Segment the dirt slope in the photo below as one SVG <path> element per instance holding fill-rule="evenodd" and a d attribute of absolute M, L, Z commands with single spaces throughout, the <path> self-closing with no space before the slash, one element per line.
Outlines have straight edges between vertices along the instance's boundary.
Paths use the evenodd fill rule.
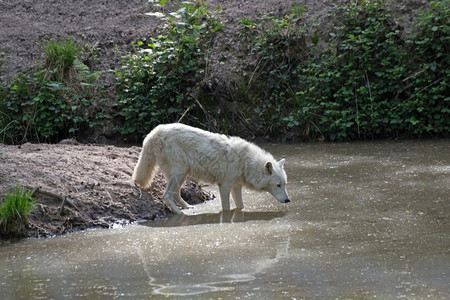
<path fill-rule="evenodd" d="M 131 50 L 132 43 L 147 37 L 155 35 L 155 30 L 163 24 L 161 20 L 145 13 L 159 11 L 170 12 L 169 4 L 160 9 L 153 3 L 159 1 L 138 0 L 116 1 L 67 0 L 63 1 L 4 0 L 0 2 L 0 76 L 7 80 L 12 78 L 16 74 L 30 69 L 36 62 L 42 58 L 42 45 L 49 40 L 64 40 L 71 36 L 82 45 L 89 44 L 94 48 L 99 64 L 95 69 L 104 71 L 114 70 L 121 57 L 116 51 L 116 47 L 123 51 Z M 289 12 L 293 5 L 301 5 L 304 9 L 305 19 L 312 24 L 311 28 L 323 28 L 329 26 L 332 21 L 328 15 L 336 5 L 346 1 L 318 0 L 289 1 L 283 0 L 209 0 L 203 0 L 214 13 L 218 15 L 224 24 L 224 29 L 216 45 L 218 50 L 222 50 L 221 43 L 233 43 L 238 37 L 239 30 L 242 24 L 241 17 L 255 18 L 261 13 L 268 13 L 278 16 Z M 430 1 L 422 0 L 387 0 L 388 4 L 393 8 L 397 16 L 404 17 L 402 22 L 408 24 L 412 15 L 412 10 L 425 6 Z M 113 72 L 106 72 L 104 76 L 106 81 L 112 82 L 114 78 Z M 212 68 L 219 68 L 220 64 L 216 61 Z M 230 67 L 236 62 L 230 59 Z M 221 58 L 224 53 L 217 53 Z M 166 1 L 173 4 L 177 1 Z M 314 23 L 321 26 L 314 27 Z"/>
<path fill-rule="evenodd" d="M 55 145 L 43 144 L 28 144 L 18 146 L 7 146 L 0 143 L 0 195 L 2 199 L 7 190 L 17 185 L 29 187 L 29 192 L 39 187 L 33 199 L 37 200 L 36 208 L 30 216 L 27 234 L 33 236 L 44 236 L 60 234 L 90 227 L 109 227 L 115 223 L 126 223 L 141 219 L 151 220 L 164 217 L 169 212 L 160 199 L 165 185 L 165 179 L 159 174 L 148 191 L 142 191 L 133 185 L 131 176 L 140 151 L 139 147 L 123 148 L 111 146 L 60 144 Z M 190 182 L 182 188 L 182 197 L 192 204 L 198 203 L 211 198 L 207 193 L 201 191 L 195 183 Z M 60 214 L 62 200 L 65 195 L 67 200 Z"/>

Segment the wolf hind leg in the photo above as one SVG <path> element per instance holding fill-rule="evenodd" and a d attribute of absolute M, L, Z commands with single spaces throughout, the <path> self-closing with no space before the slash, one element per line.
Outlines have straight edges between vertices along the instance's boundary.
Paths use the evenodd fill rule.
<path fill-rule="evenodd" d="M 175 197 L 175 201 L 180 205 L 182 206 L 180 207 L 187 209 L 193 208 L 195 207 L 191 205 L 184 200 L 180 195 L 181 194 L 175 194 L 174 197 Z"/>
<path fill-rule="evenodd" d="M 174 175 L 169 177 L 167 186 L 165 192 L 163 196 L 163 200 L 170 210 L 174 213 L 178 214 L 182 214 L 181 210 L 177 206 L 174 201 L 174 198 L 182 198 L 180 197 L 179 196 L 179 190 L 185 176 L 184 174 L 180 175 Z"/>
<path fill-rule="evenodd" d="M 243 209 L 244 207 L 243 201 L 242 198 L 242 186 L 238 185 L 236 185 L 232 188 L 231 193 L 237 209 Z"/>
<path fill-rule="evenodd" d="M 183 208 L 193 208 L 193 206 L 189 205 L 181 196 L 181 187 L 184 182 L 186 178 L 186 175 L 184 175 L 181 180 L 177 181 L 177 185 L 175 187 L 174 191 L 177 191 L 175 192 L 174 193 L 174 198 L 177 203 Z"/>
<path fill-rule="evenodd" d="M 185 199 L 181 198 L 181 187 L 183 184 L 184 180 L 186 180 L 186 177 L 184 177 L 182 181 L 180 181 L 175 190 L 178 191 L 174 194 L 175 200 L 182 208 L 194 208 L 194 207 L 185 201 L 183 200 Z"/>

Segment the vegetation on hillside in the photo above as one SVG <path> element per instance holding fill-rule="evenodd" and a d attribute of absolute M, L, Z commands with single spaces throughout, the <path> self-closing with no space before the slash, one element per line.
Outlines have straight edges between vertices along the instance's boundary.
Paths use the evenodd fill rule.
<path fill-rule="evenodd" d="M 323 140 L 336 141 L 381 138 L 447 136 L 450 131 L 450 99 L 448 95 L 449 67 L 449 38 L 450 0 L 432 1 L 429 7 L 417 12 L 412 34 L 406 34 L 383 1 L 351 1 L 335 8 L 332 19 L 337 21 L 329 35 L 325 35 L 305 21 L 303 6 L 296 2 L 284 16 L 263 14 L 256 20 L 242 18 L 239 33 L 239 44 L 234 46 L 236 57 L 242 57 L 238 74 L 213 80 L 208 77 L 209 59 L 212 49 L 219 51 L 214 41 L 219 38 L 223 24 L 203 2 L 190 3 L 182 2 L 173 14 L 160 13 L 166 24 L 157 34 L 137 43 L 134 52 L 123 55 L 122 67 L 116 71 L 117 98 L 105 100 L 98 79 L 101 73 L 92 70 L 90 48 L 77 45 L 71 39 L 44 45 L 45 61 L 32 72 L 18 75 L 12 83 L 0 83 L 0 142 L 19 143 L 27 141 L 54 142 L 64 138 L 80 135 L 101 124 L 107 118 L 111 118 L 114 131 L 132 141 L 138 141 L 157 124 L 179 121 L 231 134 L 295 140 Z"/>
<path fill-rule="evenodd" d="M 146 42 L 141 41 L 137 43 L 135 52 L 126 55 L 122 61 L 123 67 L 116 71 L 117 77 L 117 110 L 118 124 L 116 130 L 137 140 L 141 139 L 152 128 L 161 123 L 177 122 L 186 114 L 192 117 L 196 114 L 191 112 L 200 103 L 196 99 L 196 89 L 205 76 L 206 60 L 206 52 L 211 46 L 211 42 L 216 31 L 221 29 L 222 25 L 218 19 L 208 11 L 207 7 L 197 4 L 182 5 L 176 12 L 166 16 L 161 13 L 160 18 L 166 18 L 168 23 L 166 27 L 162 29 L 158 36 Z"/>
<path fill-rule="evenodd" d="M 309 134 L 314 136 L 321 135 L 330 140 L 340 140 L 395 137 L 424 137 L 445 134 L 450 131 L 450 99 L 448 95 L 449 63 L 449 1 L 431 2 L 431 10 L 420 12 L 412 36 L 404 40 L 402 29 L 381 2 L 366 2 L 341 6 L 336 13 L 337 18 L 344 21 L 335 30 L 329 42 L 329 46 L 318 56 L 313 58 L 300 68 L 300 81 L 302 86 L 297 92 L 295 99 L 298 109 L 293 117 L 302 120 L 306 129 L 311 128 Z"/>
<path fill-rule="evenodd" d="M 104 116 L 99 105 L 103 101 L 100 87 L 95 84 L 101 72 L 91 72 L 88 66 L 80 60 L 82 49 L 70 38 L 65 41 L 50 41 L 43 46 L 45 60 L 31 72 L 18 75 L 11 84 L 0 83 L 0 142 L 9 143 L 22 143 L 27 141 L 50 142 L 55 142 L 65 138 L 74 136 L 101 122 Z"/>

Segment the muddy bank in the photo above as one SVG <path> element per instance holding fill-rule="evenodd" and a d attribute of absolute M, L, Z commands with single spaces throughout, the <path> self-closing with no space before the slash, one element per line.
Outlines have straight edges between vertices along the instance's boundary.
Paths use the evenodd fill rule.
<path fill-rule="evenodd" d="M 39 237 L 57 235 L 93 227 L 110 227 L 114 224 L 125 224 L 141 219 L 152 220 L 162 218 L 170 213 L 161 200 L 165 185 L 165 180 L 161 173 L 157 175 L 151 187 L 146 191 L 142 191 L 132 184 L 131 176 L 140 151 L 140 147 L 122 148 L 111 146 L 68 144 L 28 144 L 18 146 L 11 146 L 0 144 L 0 199 L 16 185 L 29 187 L 29 191 L 39 188 L 32 198 L 37 201 L 35 209 L 28 218 L 28 225 L 26 231 L 26 236 Z M 185 184 L 182 189 L 182 197 L 191 204 L 200 203 L 212 197 L 205 192 L 194 182 L 190 181 Z M 62 201 L 65 196 L 66 201 L 61 212 Z"/>

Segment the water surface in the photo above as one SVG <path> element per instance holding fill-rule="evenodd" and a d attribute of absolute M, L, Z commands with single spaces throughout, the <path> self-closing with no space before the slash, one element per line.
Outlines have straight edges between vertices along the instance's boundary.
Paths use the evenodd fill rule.
<path fill-rule="evenodd" d="M 449 215 L 450 183 L 450 141 L 429 141 L 381 142 L 338 144 L 262 145 L 277 158 L 285 157 L 291 203 L 281 205 L 269 195 L 246 190 L 243 194 L 245 210 L 220 213 L 220 200 L 214 200 L 188 211 L 188 216 L 174 216 L 168 219 L 108 230 L 90 230 L 50 239 L 33 239 L 0 244 L 0 299 L 92 298 L 97 299 L 130 298 L 139 299 L 175 297 L 213 299 L 239 299 L 366 298 L 448 299 L 450 295 Z"/>

